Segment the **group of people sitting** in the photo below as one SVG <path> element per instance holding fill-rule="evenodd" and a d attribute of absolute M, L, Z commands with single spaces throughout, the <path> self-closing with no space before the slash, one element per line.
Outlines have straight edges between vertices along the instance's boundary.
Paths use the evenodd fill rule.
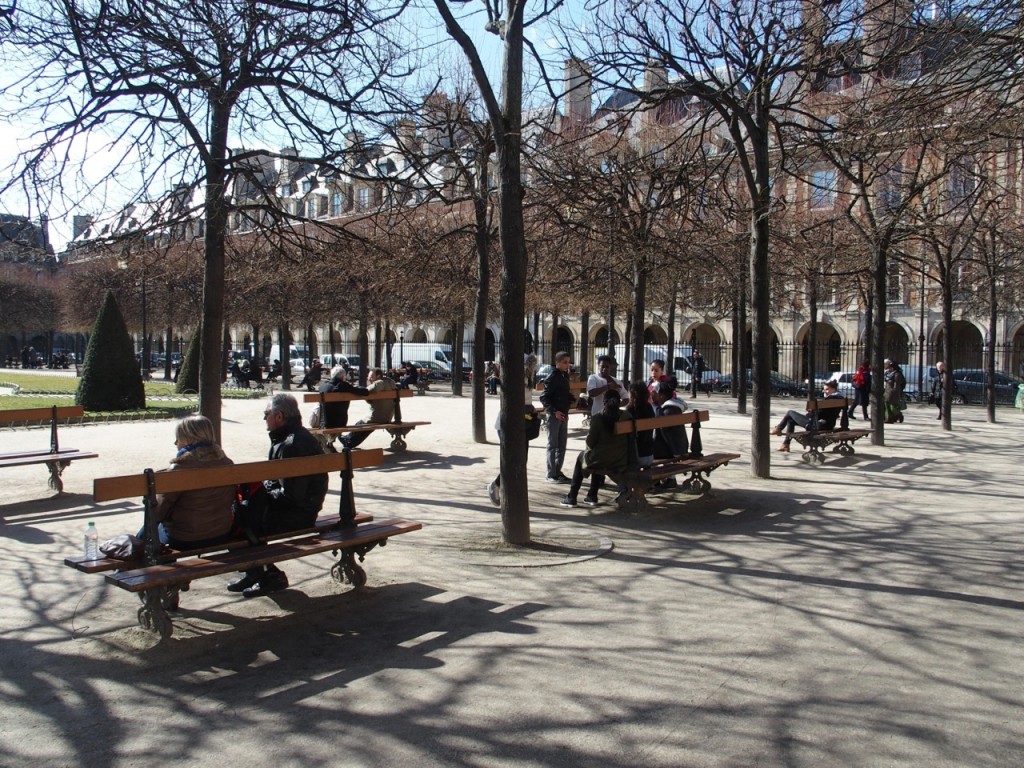
<path fill-rule="evenodd" d="M 678 384 L 675 378 L 664 375 L 664 361 L 656 360 L 651 364 L 651 375 L 647 382 L 636 382 L 628 389 L 613 376 L 615 360 L 609 355 L 600 355 L 597 360 L 598 370 L 588 378 L 587 386 L 591 415 L 585 450 L 578 455 L 571 478 L 565 478 L 560 469 L 558 438 L 551 439 L 552 430 L 563 431 L 568 408 L 558 397 L 569 392 L 567 382 L 568 356 L 560 361 L 557 356 L 555 370 L 546 382 L 541 400 L 548 412 L 549 438 L 549 482 L 564 482 L 570 486 L 560 504 L 564 507 L 575 507 L 586 474 L 591 476 L 589 488 L 583 502 L 585 506 L 598 506 L 600 492 L 608 475 L 614 477 L 628 470 L 635 459 L 631 454 L 629 434 L 616 434 L 616 424 L 622 419 L 642 419 L 685 412 L 688 406 L 676 393 Z M 689 441 L 683 425 L 636 432 L 635 461 L 638 466 L 649 466 L 657 459 L 681 458 L 689 454 Z M 662 487 L 670 488 L 676 484 L 674 478 L 663 482 Z"/>
<path fill-rule="evenodd" d="M 199 549 L 216 546 L 238 538 L 254 541 L 269 534 L 313 527 L 323 505 L 328 486 L 328 474 L 265 481 L 242 487 L 231 486 L 158 495 L 156 511 L 160 543 L 177 549 Z M 270 443 L 268 458 L 272 460 L 322 454 L 322 445 L 303 424 L 297 400 L 288 393 L 278 393 L 269 399 L 263 417 Z M 233 463 L 217 442 L 212 424 L 205 416 L 191 415 L 178 422 L 175 431 L 176 452 L 167 471 L 229 465 Z M 227 585 L 227 589 L 248 598 L 267 595 L 288 587 L 287 575 L 274 564 L 248 569 L 241 577 Z M 320 386 L 320 391 L 368 393 L 395 389 L 395 383 L 378 369 L 370 370 L 367 387 L 358 387 L 349 382 L 344 367 L 338 366 L 331 370 L 331 378 Z M 357 424 L 390 422 L 394 415 L 394 400 L 385 398 L 369 401 L 371 412 L 368 419 Z M 322 417 L 324 426 L 341 427 L 348 425 L 348 402 L 327 403 Z M 369 436 L 369 431 L 346 436 L 342 441 L 346 448 L 355 448 Z"/>
<path fill-rule="evenodd" d="M 158 495 L 156 513 L 160 543 L 178 549 L 210 548 L 238 538 L 249 538 L 252 542 L 269 534 L 313 527 L 320 512 L 328 489 L 328 474 L 324 474 L 264 481 L 246 486 L 229 486 Z M 273 460 L 322 454 L 321 444 L 303 426 L 297 400 L 289 394 L 277 393 L 268 401 L 263 417 L 270 443 L 268 459 Z M 232 465 L 232 461 L 217 442 L 213 425 L 205 416 L 191 415 L 178 422 L 175 432 L 176 452 L 167 471 Z M 262 596 L 287 588 L 288 580 L 284 572 L 271 564 L 248 569 L 242 577 L 228 584 L 227 589 L 246 598 Z"/>

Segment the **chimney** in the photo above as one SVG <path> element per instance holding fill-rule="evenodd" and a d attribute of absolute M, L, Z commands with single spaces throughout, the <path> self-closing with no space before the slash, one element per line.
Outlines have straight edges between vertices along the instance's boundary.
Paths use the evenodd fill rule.
<path fill-rule="evenodd" d="M 73 221 L 72 238 L 73 240 L 77 239 L 87 231 L 91 227 L 94 222 L 94 217 L 89 215 L 73 215 Z"/>
<path fill-rule="evenodd" d="M 566 59 L 564 66 L 565 101 L 563 106 L 567 122 L 571 126 L 577 126 L 589 123 L 592 115 L 591 70 L 589 66 L 575 58 Z"/>

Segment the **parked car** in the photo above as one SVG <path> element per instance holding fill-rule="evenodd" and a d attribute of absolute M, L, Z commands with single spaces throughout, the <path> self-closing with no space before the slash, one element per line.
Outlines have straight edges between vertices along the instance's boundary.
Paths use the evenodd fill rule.
<path fill-rule="evenodd" d="M 801 397 L 806 398 L 809 392 L 806 385 L 773 370 L 770 375 L 773 396 L 792 397 Z M 719 376 L 718 391 L 727 393 L 732 391 L 733 377 L 730 373 Z M 753 392 L 752 369 L 746 370 L 748 392 Z"/>
<path fill-rule="evenodd" d="M 986 384 L 986 371 L 982 369 L 959 369 L 952 372 L 952 376 L 955 388 L 954 402 L 973 403 L 987 403 Z M 994 375 L 995 403 L 1013 405 L 1018 391 L 1019 379 L 1002 371 L 996 371 Z"/>
<path fill-rule="evenodd" d="M 450 381 L 451 377 L 451 371 L 438 362 L 433 360 L 427 361 L 413 360 L 412 363 L 416 368 L 419 375 L 433 381 Z"/>

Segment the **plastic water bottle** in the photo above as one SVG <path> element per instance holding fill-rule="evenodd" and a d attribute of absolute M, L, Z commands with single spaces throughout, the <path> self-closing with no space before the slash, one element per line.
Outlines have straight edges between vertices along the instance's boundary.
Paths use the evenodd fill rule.
<path fill-rule="evenodd" d="M 99 536 L 98 531 L 94 522 L 90 520 L 84 533 L 84 554 L 87 559 L 99 559 Z"/>

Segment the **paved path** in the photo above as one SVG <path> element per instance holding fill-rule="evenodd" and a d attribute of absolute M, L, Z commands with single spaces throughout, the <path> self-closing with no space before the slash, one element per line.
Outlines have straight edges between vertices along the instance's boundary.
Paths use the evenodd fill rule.
<path fill-rule="evenodd" d="M 530 450 L 532 532 L 556 551 L 514 552 L 500 544 L 500 517 L 483 490 L 497 468 L 497 445 L 470 441 L 469 401 L 434 393 L 403 403 L 403 415 L 434 422 L 408 436 L 411 450 L 357 476 L 357 503 L 366 511 L 421 520 L 425 528 L 367 556 L 368 587 L 357 593 L 326 576 L 326 556 L 287 564 L 293 588 L 268 598 L 244 602 L 209 578 L 184 595 L 174 638 L 161 645 L 135 626 L 135 598 L 59 564 L 64 555 L 77 551 L 86 521 L 95 519 L 104 538 L 139 527 L 139 504 L 92 504 L 91 477 L 164 465 L 174 446 L 170 423 L 73 427 L 62 432 L 62 445 L 98 450 L 102 457 L 66 470 L 66 496 L 49 500 L 42 467 L 5 471 L 0 527 L 6 547 L 0 560 L 1 764 L 37 766 L 467 766 L 866 766 L 1017 766 L 1024 755 L 1021 637 L 1024 631 L 1021 560 L 1024 538 L 1019 486 L 1023 421 L 1013 410 L 1000 410 L 1001 424 L 987 425 L 980 409 L 955 409 L 956 434 L 942 434 L 930 408 L 911 409 L 906 424 L 889 428 L 884 448 L 858 442 L 855 457 L 832 456 L 822 468 L 802 465 L 797 454 L 773 454 L 772 480 L 752 479 L 747 458 L 713 473 L 711 496 L 658 500 L 652 512 L 631 518 L 609 508 L 565 510 L 556 505 L 565 488 L 543 484 L 543 434 Z M 259 400 L 225 402 L 224 444 L 236 462 L 265 457 Z M 718 395 L 703 434 L 706 449 L 749 453 L 749 420 Z M 0 432 L 0 451 L 47 442 L 46 430 Z M 582 443 L 583 430 L 573 430 L 569 461 Z M 497 399 L 489 399 L 488 426 L 495 420 Z M 385 446 L 384 435 L 374 435 L 365 447 Z"/>

